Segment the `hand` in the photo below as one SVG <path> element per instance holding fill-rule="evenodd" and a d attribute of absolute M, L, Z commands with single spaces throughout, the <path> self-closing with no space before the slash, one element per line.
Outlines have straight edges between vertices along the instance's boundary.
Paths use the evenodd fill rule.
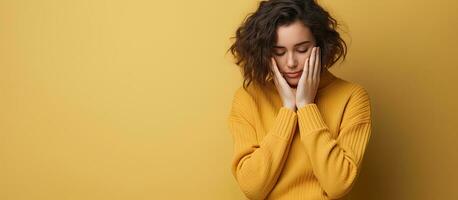
<path fill-rule="evenodd" d="M 320 52 L 320 47 L 313 47 L 312 52 L 309 58 L 308 57 L 304 64 L 303 72 L 298 82 L 297 90 L 296 95 L 296 104 L 298 109 L 306 105 L 314 102 L 316 94 L 318 89 L 320 78 L 321 67 Z"/>
<path fill-rule="evenodd" d="M 272 64 L 271 63 L 271 68 L 274 73 L 274 75 L 273 79 L 278 92 L 282 100 L 283 106 L 289 108 L 294 111 L 296 111 L 296 98 L 294 93 L 292 89 L 284 78 L 281 74 L 278 68 L 274 58 L 272 56 L 271 60 Z"/>

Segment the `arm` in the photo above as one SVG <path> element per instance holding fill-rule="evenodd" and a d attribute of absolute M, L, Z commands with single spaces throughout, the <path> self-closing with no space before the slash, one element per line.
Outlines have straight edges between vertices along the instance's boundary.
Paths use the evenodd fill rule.
<path fill-rule="evenodd" d="M 297 114 L 292 110 L 285 107 L 281 107 L 277 115 L 273 125 L 262 141 L 258 142 L 250 110 L 254 108 L 249 96 L 244 93 L 239 93 L 235 95 L 230 115 L 228 120 L 230 131 L 232 135 L 234 144 L 234 152 L 231 167 L 232 173 L 238 183 L 240 188 L 249 199 L 264 199 L 269 193 L 275 184 L 281 172 L 288 153 L 293 134 L 297 125 Z"/>
<path fill-rule="evenodd" d="M 340 132 L 336 140 L 332 138 L 328 127 L 324 122 L 316 104 L 308 104 L 298 110 L 298 118 L 301 137 L 301 140 L 309 155 L 314 173 L 323 188 L 329 197 L 334 198 L 339 198 L 347 194 L 350 190 L 359 172 L 359 168 L 371 133 L 371 124 L 370 103 L 368 94 L 362 87 L 358 87 L 351 97 L 344 112 L 344 116 L 342 122 Z"/>

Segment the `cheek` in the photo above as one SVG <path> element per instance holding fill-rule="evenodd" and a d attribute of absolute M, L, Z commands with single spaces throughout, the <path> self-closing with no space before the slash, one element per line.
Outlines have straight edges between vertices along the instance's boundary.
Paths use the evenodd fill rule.
<path fill-rule="evenodd" d="M 312 46 L 306 53 L 306 55 L 305 53 L 306 58 L 310 57 L 312 53 Z"/>
<path fill-rule="evenodd" d="M 310 57 L 310 53 L 305 53 L 307 54 L 303 54 L 300 59 L 301 61 L 299 64 L 301 65 L 299 67 L 302 69 L 305 65 L 305 63 L 308 57 L 309 58 Z"/>
<path fill-rule="evenodd" d="M 287 67 L 286 66 L 286 61 L 284 59 L 280 58 L 276 58 L 277 65 L 279 69 L 280 72 L 284 72 Z"/>

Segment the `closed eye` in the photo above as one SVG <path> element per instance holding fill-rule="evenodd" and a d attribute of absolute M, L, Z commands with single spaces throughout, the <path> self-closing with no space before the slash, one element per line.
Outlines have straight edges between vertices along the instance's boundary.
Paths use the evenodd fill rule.
<path fill-rule="evenodd" d="M 307 52 L 309 50 L 307 49 L 302 51 L 300 50 L 298 50 L 298 52 L 303 53 Z"/>
<path fill-rule="evenodd" d="M 307 49 L 303 50 L 296 50 L 300 53 L 305 53 L 309 50 Z M 274 53 L 278 56 L 281 56 L 285 54 L 285 52 L 281 52 L 283 53 Z"/>

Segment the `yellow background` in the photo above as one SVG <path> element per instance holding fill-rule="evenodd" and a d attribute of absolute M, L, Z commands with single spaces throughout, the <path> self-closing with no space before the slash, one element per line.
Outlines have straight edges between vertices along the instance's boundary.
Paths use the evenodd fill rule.
<path fill-rule="evenodd" d="M 241 84 L 241 76 L 230 55 L 224 53 L 230 44 L 230 38 L 247 14 L 256 8 L 257 1 L 235 0 L 152 1 L 147 0 L 114 1 L 90 0 L 0 0 L 0 199 L 10 200 L 115 199 L 244 199 L 230 172 L 230 161 L 232 154 L 232 140 L 225 123 L 233 93 Z M 351 199 L 458 199 L 457 93 L 458 17 L 458 2 L 453 0 L 429 1 L 425 0 L 345 1 L 322 0 L 322 4 L 344 25 L 344 36 L 349 44 L 348 59 L 331 70 L 339 77 L 363 85 L 371 96 L 374 126 L 372 138 L 366 153 L 361 174 L 351 194 Z"/>

